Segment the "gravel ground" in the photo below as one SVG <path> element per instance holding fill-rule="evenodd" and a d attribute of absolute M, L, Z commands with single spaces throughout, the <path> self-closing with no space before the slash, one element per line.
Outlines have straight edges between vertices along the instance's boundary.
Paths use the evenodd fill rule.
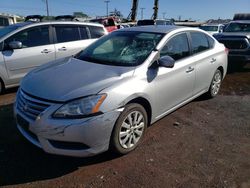
<path fill-rule="evenodd" d="M 223 83 L 220 93 L 216 98 L 208 100 L 201 97 L 181 108 L 149 127 L 142 143 L 135 151 L 125 156 L 115 156 L 109 152 L 90 158 L 75 158 L 58 156 L 47 154 L 26 141 L 17 131 L 13 118 L 12 104 L 15 96 L 16 89 L 9 90 L 6 94 L 0 96 L 0 186 L 13 187 L 184 187 L 237 187 L 246 188 L 250 187 L 250 72 L 250 67 L 245 67 L 227 75 Z"/>

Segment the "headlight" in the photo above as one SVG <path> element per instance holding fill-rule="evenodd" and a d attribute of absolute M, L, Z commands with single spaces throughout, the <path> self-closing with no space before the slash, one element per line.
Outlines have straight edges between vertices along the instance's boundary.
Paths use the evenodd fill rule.
<path fill-rule="evenodd" d="M 99 113 L 100 113 L 99 108 L 105 99 L 106 98 L 106 94 L 102 94 L 100 95 L 95 95 L 84 98 L 78 99 L 67 103 L 60 107 L 53 115 L 54 118 L 82 118 L 88 116 L 95 115 Z"/>

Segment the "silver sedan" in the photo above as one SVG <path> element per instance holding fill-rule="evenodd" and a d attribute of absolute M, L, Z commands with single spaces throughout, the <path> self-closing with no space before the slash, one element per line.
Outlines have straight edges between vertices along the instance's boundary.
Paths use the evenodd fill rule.
<path fill-rule="evenodd" d="M 222 81 L 226 74 L 227 66 L 227 49 L 204 31 L 192 28 L 172 26 L 146 26 L 144 27 L 134 27 L 115 31 L 101 38 L 74 57 L 61 59 L 49 64 L 44 65 L 29 73 L 22 81 L 14 107 L 15 115 L 18 129 L 28 140 L 48 153 L 81 157 L 94 155 L 109 150 L 120 153 L 125 154 L 133 150 L 139 145 L 148 126 L 173 111 L 203 94 L 213 98 L 218 94 Z"/>

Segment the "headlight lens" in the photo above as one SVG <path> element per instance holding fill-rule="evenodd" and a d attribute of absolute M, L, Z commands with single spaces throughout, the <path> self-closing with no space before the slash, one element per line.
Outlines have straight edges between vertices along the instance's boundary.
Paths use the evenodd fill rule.
<path fill-rule="evenodd" d="M 54 118 L 82 118 L 87 116 L 94 115 L 100 113 L 99 108 L 105 99 L 106 98 L 106 94 L 103 94 L 99 95 L 95 95 L 80 99 L 75 100 L 67 103 L 60 107 L 53 115 Z"/>

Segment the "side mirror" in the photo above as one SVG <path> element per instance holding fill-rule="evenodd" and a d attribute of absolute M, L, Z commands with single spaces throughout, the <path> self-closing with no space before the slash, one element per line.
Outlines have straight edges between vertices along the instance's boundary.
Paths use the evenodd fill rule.
<path fill-rule="evenodd" d="M 165 56 L 161 57 L 158 61 L 158 65 L 164 67 L 169 68 L 173 68 L 175 64 L 175 60 L 171 57 L 169 56 Z"/>
<path fill-rule="evenodd" d="M 22 47 L 22 42 L 18 41 L 13 41 L 8 44 L 8 45 L 10 49 L 21 49 Z"/>

